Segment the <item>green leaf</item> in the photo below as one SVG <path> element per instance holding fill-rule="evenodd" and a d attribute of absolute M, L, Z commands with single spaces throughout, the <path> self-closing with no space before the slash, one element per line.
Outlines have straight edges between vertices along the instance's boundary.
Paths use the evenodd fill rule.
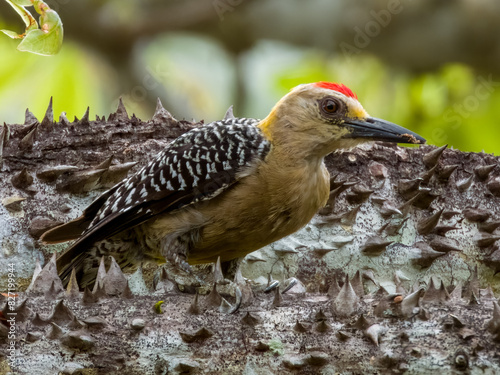
<path fill-rule="evenodd" d="M 62 47 L 63 35 L 63 31 L 62 22 L 57 13 L 51 10 L 48 10 L 40 17 L 41 29 L 29 31 L 17 48 L 20 51 L 24 51 L 47 56 L 57 54 Z"/>
<path fill-rule="evenodd" d="M 17 32 L 1 29 L 3 30 L 0 30 L 2 32 L 8 36 L 13 39 L 18 39 L 20 38 Z"/>
<path fill-rule="evenodd" d="M 26 30 L 24 34 L 18 34 L 8 30 L 0 30 L 12 39 L 23 39 L 17 47 L 18 50 L 46 56 L 57 54 L 60 50 L 62 46 L 63 36 L 63 29 L 62 22 L 59 16 L 55 11 L 51 10 L 47 4 L 40 0 L 6 0 L 16 11 L 22 18 L 26 26 Z M 29 11 L 23 7 L 32 5 L 35 7 L 36 12 L 40 14 L 40 30 L 38 24 Z"/>
<path fill-rule="evenodd" d="M 62 22 L 58 14 L 54 11 L 49 9 L 49 10 L 45 11 L 40 17 L 40 26 L 42 30 L 48 30 L 60 27 L 62 31 Z"/>
<path fill-rule="evenodd" d="M 38 28 L 38 25 L 36 21 L 29 11 L 28 11 L 22 6 L 27 6 L 32 5 L 30 1 L 24 0 L 4 0 L 8 2 L 21 17 L 26 25 L 26 32 L 33 30 Z"/>
<path fill-rule="evenodd" d="M 29 6 L 33 5 L 31 0 L 5 0 L 9 2 L 9 3 L 13 3 L 20 6 Z"/>

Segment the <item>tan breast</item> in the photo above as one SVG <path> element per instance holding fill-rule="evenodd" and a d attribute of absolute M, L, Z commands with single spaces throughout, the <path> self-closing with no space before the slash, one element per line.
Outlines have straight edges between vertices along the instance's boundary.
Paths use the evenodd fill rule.
<path fill-rule="evenodd" d="M 323 164 L 312 165 L 306 162 L 302 167 L 275 166 L 263 163 L 257 173 L 243 179 L 230 190 L 199 207 L 199 211 L 206 219 L 202 232 L 201 240 L 192 251 L 189 260 L 191 264 L 215 261 L 219 255 L 223 261 L 241 257 L 266 245 L 282 238 L 298 230 L 308 223 L 321 206 L 325 206 L 329 192 L 329 175 Z"/>
<path fill-rule="evenodd" d="M 240 257 L 282 238 L 298 230 L 308 223 L 321 206 L 325 206 L 329 192 L 329 175 L 322 161 L 312 162 L 301 161 L 300 165 L 272 162 L 280 158 L 269 158 L 272 160 L 261 163 L 251 175 L 243 178 L 227 190 L 215 197 L 174 213 L 164 215 L 151 222 L 142 225 L 146 235 L 149 248 L 159 252 L 159 241 L 165 236 L 182 234 L 194 228 L 200 228 L 201 238 L 190 251 L 188 261 L 192 264 L 204 263 L 216 261 L 218 256 L 224 261 Z M 149 254 L 156 257 L 158 254 Z"/>

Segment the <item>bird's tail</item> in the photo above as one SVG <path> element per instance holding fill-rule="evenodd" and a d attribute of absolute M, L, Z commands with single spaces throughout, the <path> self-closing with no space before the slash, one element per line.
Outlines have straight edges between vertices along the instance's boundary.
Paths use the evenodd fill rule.
<path fill-rule="evenodd" d="M 97 247 L 92 243 L 83 238 L 75 242 L 62 253 L 57 259 L 57 268 L 64 287 L 68 285 L 73 268 L 75 270 L 77 282 L 80 288 L 83 289 L 86 287 L 92 288 L 96 278 L 100 257 L 97 253 Z"/>
<path fill-rule="evenodd" d="M 104 193 L 95 200 L 84 210 L 81 216 L 65 224 L 60 225 L 45 232 L 40 238 L 44 243 L 51 244 L 64 242 L 76 239 L 78 238 L 87 230 L 104 203 L 109 197 L 120 185 L 119 184 Z"/>
<path fill-rule="evenodd" d="M 40 240 L 44 243 L 49 244 L 53 244 L 65 242 L 78 238 L 87 228 L 90 223 L 89 219 L 82 216 L 65 224 L 60 225 L 49 230 L 42 234 Z"/>
<path fill-rule="evenodd" d="M 57 268 L 63 284 L 66 288 L 70 280 L 72 271 L 74 269 L 79 287 L 83 290 L 87 287 L 92 289 L 96 279 L 101 260 L 103 257 L 105 268 L 109 269 L 111 261 L 110 256 L 112 256 L 120 267 L 125 272 L 134 272 L 140 263 L 136 254 L 139 247 L 133 240 L 129 241 L 127 237 L 121 234 L 118 240 L 112 238 L 94 243 L 93 239 L 85 236 L 81 237 L 63 252 L 57 259 Z"/>
<path fill-rule="evenodd" d="M 85 278 L 85 265 L 91 262 L 92 254 L 87 251 L 93 245 L 83 238 L 83 242 L 81 237 L 83 233 L 88 227 L 91 220 L 84 215 L 76 219 L 46 231 L 40 238 L 43 243 L 48 244 L 53 244 L 65 242 L 77 239 L 78 240 L 68 247 L 57 259 L 57 267 L 59 274 L 65 288 L 69 282 L 72 270 L 75 269 L 78 282 L 83 289 L 86 286 L 81 284 L 81 280 Z"/>

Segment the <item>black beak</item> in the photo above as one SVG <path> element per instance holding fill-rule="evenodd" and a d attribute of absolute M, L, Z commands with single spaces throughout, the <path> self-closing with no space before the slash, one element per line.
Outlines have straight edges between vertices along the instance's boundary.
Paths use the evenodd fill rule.
<path fill-rule="evenodd" d="M 419 144 L 427 142 L 424 138 L 419 135 L 400 126 L 382 119 L 369 117 L 365 119 L 349 119 L 344 122 L 345 126 L 352 130 L 351 132 L 344 137 L 349 138 L 366 138 L 377 141 L 382 141 L 400 143 L 406 143 Z"/>

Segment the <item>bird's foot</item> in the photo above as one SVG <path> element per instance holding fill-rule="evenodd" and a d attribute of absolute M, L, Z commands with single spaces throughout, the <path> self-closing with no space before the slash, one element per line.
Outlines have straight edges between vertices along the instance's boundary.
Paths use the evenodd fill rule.
<path fill-rule="evenodd" d="M 192 287 L 201 286 L 207 284 L 195 274 L 191 266 L 187 261 L 188 257 L 188 247 L 186 242 L 178 238 L 174 238 L 166 237 L 162 242 L 162 253 L 167 262 L 166 268 L 168 274 L 173 276 L 178 282 L 179 288 L 182 289 L 181 285 L 189 285 L 188 291 L 192 289 Z"/>

